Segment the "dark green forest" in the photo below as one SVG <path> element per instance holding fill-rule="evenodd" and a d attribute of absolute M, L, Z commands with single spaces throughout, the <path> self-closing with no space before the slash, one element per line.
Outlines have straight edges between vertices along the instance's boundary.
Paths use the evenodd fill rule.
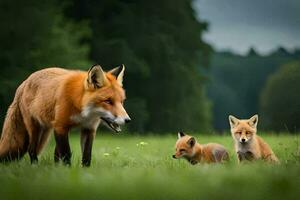
<path fill-rule="evenodd" d="M 90 41 L 91 47 L 91 60 L 106 66 L 112 66 L 124 63 L 128 66 L 125 81 L 125 88 L 127 88 L 127 108 L 134 121 L 130 126 L 130 130 L 159 132 L 174 131 L 181 129 L 196 130 L 201 129 L 206 130 L 210 127 L 209 104 L 203 92 L 203 82 L 201 75 L 197 73 L 197 67 L 201 62 L 205 64 L 209 58 L 210 46 L 202 41 L 200 35 L 207 29 L 207 24 L 196 20 L 190 0 L 140 1 L 108 1 L 74 1 L 72 6 L 67 9 L 68 15 L 77 20 L 89 20 L 93 35 Z"/>
<path fill-rule="evenodd" d="M 280 109 L 267 102 L 273 98 L 272 80 L 268 80 L 282 65 L 300 59 L 299 50 L 290 53 L 282 47 L 267 56 L 260 56 L 254 49 L 250 49 L 248 55 L 244 56 L 236 55 L 230 52 L 215 52 L 211 46 L 201 38 L 208 29 L 210 23 L 197 18 L 194 10 L 191 5 L 192 0 L 156 0 L 152 1 L 130 0 L 68 0 L 60 1 L 56 0 L 40 1 L 0 0 L 0 59 L 1 67 L 0 82 L 2 86 L 0 92 L 0 114 L 2 123 L 7 109 L 12 100 L 17 87 L 30 73 L 46 67 L 57 66 L 66 68 L 86 70 L 94 64 L 100 64 L 104 69 L 108 70 L 122 63 L 126 65 L 124 84 L 127 94 L 125 105 L 132 119 L 132 123 L 128 126 L 128 130 L 134 132 L 166 132 L 182 130 L 189 131 L 207 131 L 228 129 L 227 114 L 232 114 L 242 117 L 248 117 L 253 114 L 258 113 L 265 117 L 265 123 L 261 125 L 270 130 L 286 130 L 287 126 L 294 127 L 287 130 L 294 131 L 300 126 L 299 106 L 297 99 L 289 103 L 294 109 L 299 111 L 295 114 L 290 112 L 286 115 L 295 118 L 290 124 L 283 123 L 277 126 L 281 119 L 276 118 L 277 122 L 273 121 L 272 110 Z M 300 84 L 292 85 L 297 92 Z M 269 95 L 262 95 L 263 91 Z M 281 95 L 278 91 L 275 95 Z M 296 68 L 300 67 L 298 62 Z"/>
<path fill-rule="evenodd" d="M 1 55 L 0 60 L 2 65 L 1 82 L 1 122 L 11 101 L 18 85 L 32 72 L 45 67 L 57 66 L 87 70 L 93 64 L 97 63 L 107 70 L 122 63 L 126 64 L 125 86 L 127 93 L 126 107 L 134 122 L 129 126 L 129 130 L 138 132 L 151 131 L 161 132 L 168 131 L 175 131 L 179 129 L 194 130 L 208 130 L 210 126 L 210 104 L 204 93 L 204 78 L 197 72 L 199 63 L 205 64 L 209 61 L 210 46 L 201 40 L 201 33 L 207 29 L 207 23 L 197 21 L 190 0 L 142 1 L 123 0 L 85 1 L 58 1 L 54 0 L 46 1 L 18 1 L 2 0 L 0 13 L 1 17 L 1 27 L 7 27 L 1 31 Z"/>
<path fill-rule="evenodd" d="M 211 57 L 211 65 L 208 73 L 210 78 L 208 82 L 208 95 L 213 103 L 213 114 L 214 118 L 213 123 L 214 128 L 218 130 L 224 130 L 228 129 L 228 123 L 227 118 L 230 114 L 235 115 L 241 118 L 247 118 L 257 113 L 262 117 L 260 121 L 260 128 L 264 128 L 268 130 L 293 131 L 299 130 L 299 114 L 295 115 L 288 111 L 290 117 L 293 118 L 294 124 L 286 125 L 286 121 L 281 120 L 281 117 L 272 123 L 278 124 L 275 126 L 271 126 L 266 122 L 272 120 L 264 108 L 260 99 L 263 98 L 267 101 L 270 109 L 274 112 L 285 114 L 285 107 L 279 107 L 271 104 L 273 97 L 265 95 L 265 86 L 272 74 L 277 72 L 280 67 L 286 63 L 292 62 L 295 60 L 300 60 L 300 49 L 292 52 L 289 52 L 281 46 L 268 55 L 261 56 L 252 47 L 246 56 L 237 55 L 229 51 L 225 52 L 215 52 Z M 282 101 L 283 104 L 288 105 L 294 110 L 299 113 L 300 108 L 298 102 L 300 98 L 293 98 L 294 96 L 289 96 L 291 100 L 289 103 Z M 283 100 L 281 95 L 284 95 L 283 91 L 278 91 L 274 89 L 268 92 L 273 94 Z M 289 87 L 296 91 L 300 89 L 300 84 L 295 84 Z M 288 80 L 292 78 L 291 74 L 287 74 L 286 79 Z M 283 84 L 279 79 L 278 84 Z M 299 62 L 296 68 L 300 68 Z"/>

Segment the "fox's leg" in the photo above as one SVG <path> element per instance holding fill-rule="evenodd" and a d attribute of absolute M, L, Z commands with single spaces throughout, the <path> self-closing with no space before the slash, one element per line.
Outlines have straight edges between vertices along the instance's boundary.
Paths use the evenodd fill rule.
<path fill-rule="evenodd" d="M 215 163 L 216 162 L 221 162 L 227 160 L 229 160 L 229 155 L 226 149 L 220 148 L 215 148 L 215 150 L 214 148 L 212 152 L 213 154 Z"/>
<path fill-rule="evenodd" d="M 272 154 L 267 155 L 264 159 L 269 162 L 274 163 L 279 163 L 279 161 L 277 157 L 276 158 L 275 154 L 272 153 Z"/>
<path fill-rule="evenodd" d="M 34 127 L 34 128 L 30 134 L 29 141 L 29 146 L 28 151 L 30 158 L 32 164 L 38 162 L 37 151 L 38 142 L 41 132 L 41 128 L 39 127 Z"/>
<path fill-rule="evenodd" d="M 255 158 L 254 154 L 252 152 L 248 151 L 245 153 L 245 159 L 249 161 L 252 161 L 258 159 L 256 158 Z"/>
<path fill-rule="evenodd" d="M 56 142 L 55 152 L 54 159 L 56 163 L 61 158 L 64 163 L 65 164 L 70 165 L 71 163 L 71 153 L 68 136 L 68 130 L 70 129 L 62 128 L 54 128 L 55 142 L 56 140 Z"/>
<path fill-rule="evenodd" d="M 271 158 L 272 162 L 280 164 L 280 160 L 277 158 L 275 154 L 273 154 Z"/>
<path fill-rule="evenodd" d="M 29 135 L 29 141 L 28 152 L 30 157 L 31 163 L 36 163 L 38 162 L 37 151 L 38 142 L 41 134 L 42 129 L 38 122 L 36 121 L 32 118 L 31 117 L 29 118 L 24 117 L 24 122 Z"/>
<path fill-rule="evenodd" d="M 236 151 L 237 155 L 237 158 L 239 159 L 237 159 L 239 164 L 240 163 L 241 163 L 243 159 L 243 155 L 239 150 L 237 153 Z"/>
<path fill-rule="evenodd" d="M 253 153 L 254 152 L 249 151 L 245 152 L 241 152 L 239 151 L 237 152 L 239 163 L 245 160 L 248 161 L 252 161 L 257 159 Z"/>
<path fill-rule="evenodd" d="M 49 128 L 42 127 L 40 124 L 37 124 L 31 129 L 31 133 L 29 143 L 28 151 L 31 161 L 31 163 L 37 163 L 38 161 L 38 155 L 42 149 L 46 142 L 48 138 L 49 134 Z"/>
<path fill-rule="evenodd" d="M 42 127 L 41 133 L 38 144 L 37 149 L 37 154 L 39 154 L 42 150 L 45 145 L 48 141 L 50 134 L 50 128 L 46 127 Z"/>
<path fill-rule="evenodd" d="M 55 146 L 54 157 L 54 162 L 57 163 L 59 162 L 60 158 L 60 157 L 57 145 Z"/>
<path fill-rule="evenodd" d="M 34 164 L 32 163 L 37 163 L 38 161 L 37 152 L 38 138 L 37 140 L 38 135 L 32 135 L 32 137 L 30 137 L 31 142 L 30 140 L 28 151 L 30 158 L 31 163 Z"/>
<path fill-rule="evenodd" d="M 91 129 L 83 128 L 81 130 L 81 141 L 82 159 L 82 166 L 90 166 L 91 160 L 92 147 L 95 134 L 95 130 Z"/>

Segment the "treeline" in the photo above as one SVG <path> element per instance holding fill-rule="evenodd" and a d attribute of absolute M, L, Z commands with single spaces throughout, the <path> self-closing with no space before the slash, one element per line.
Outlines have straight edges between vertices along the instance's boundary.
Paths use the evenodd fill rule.
<path fill-rule="evenodd" d="M 89 59 L 90 46 L 84 42 L 84 38 L 90 37 L 91 32 L 86 23 L 76 23 L 64 16 L 62 7 L 57 5 L 54 0 L 45 1 L 27 0 L 29 1 L 9 0 L 0 0 L 0 25 L 1 29 L 0 34 L 0 61 L 1 65 L 0 82 L 1 87 L 0 92 L 0 108 L 1 124 L 2 124 L 8 107 L 12 100 L 17 86 L 31 73 L 47 66 L 69 66 L 86 68 L 93 63 Z"/>
<path fill-rule="evenodd" d="M 92 65 L 97 63 L 107 70 L 122 63 L 126 64 L 126 73 L 124 83 L 127 93 L 126 107 L 133 121 L 128 127 L 129 131 L 138 132 L 171 132 L 180 130 L 191 131 L 204 131 L 213 128 L 220 130 L 228 129 L 227 115 L 232 114 L 242 118 L 258 113 L 260 114 L 260 127 L 270 130 L 298 131 L 300 124 L 298 96 L 300 90 L 299 77 L 299 62 L 292 62 L 300 59 L 300 50 L 289 52 L 283 48 L 279 48 L 268 56 L 261 56 L 254 49 L 250 49 L 247 56 L 242 56 L 227 52 L 212 52 L 210 45 L 204 42 L 201 37 L 209 24 L 195 18 L 195 13 L 191 6 L 192 0 L 155 0 L 151 1 L 131 0 L 66 0 L 62 1 L 54 0 L 43 1 L 29 0 L 25 1 L 15 0 L 0 0 L 0 7 L 0 61 L 1 65 L 0 82 L 0 122 L 2 123 L 7 109 L 13 98 L 17 86 L 32 72 L 50 66 L 58 66 L 69 68 L 86 70 Z"/>
<path fill-rule="evenodd" d="M 273 74 L 269 77 L 265 86 L 261 93 L 260 100 L 260 110 L 262 114 L 262 122 L 265 129 L 269 129 L 278 131 L 295 132 L 300 132 L 300 67 L 300 61 L 299 57 L 297 61 L 293 61 L 283 65 Z"/>
<path fill-rule="evenodd" d="M 107 69 L 123 63 L 126 65 L 125 85 L 128 99 L 125 105 L 133 121 L 129 127 L 129 131 L 146 132 L 144 131 L 163 132 L 182 130 L 193 131 L 206 130 L 210 128 L 211 120 L 210 104 L 204 92 L 204 78 L 199 71 L 199 66 L 207 66 L 211 50 L 210 46 L 201 39 L 201 34 L 207 29 L 207 23 L 196 20 L 194 11 L 191 6 L 191 0 L 156 0 L 152 1 L 130 0 L 105 0 L 101 1 L 91 0 L 71 0 L 59 1 L 55 0 L 41 1 L 30 0 L 26 1 L 10 0 L 1 0 L 0 5 L 0 25 L 2 29 L 0 33 L 0 59 L 2 72 L 0 76 L 1 89 L 0 94 L 0 105 L 1 123 L 3 121 L 7 108 L 12 100 L 16 87 L 32 72 L 48 66 L 60 66 L 86 70 L 93 64 L 98 63 Z"/>
<path fill-rule="evenodd" d="M 208 94 L 213 103 L 214 127 L 218 130 L 224 130 L 228 129 L 228 122 L 227 118 L 230 113 L 242 118 L 246 118 L 257 113 L 261 116 L 259 125 L 261 129 L 292 132 L 299 131 L 300 125 L 300 117 L 299 96 L 300 86 L 299 82 L 300 68 L 299 62 L 292 62 L 295 60 L 300 60 L 300 49 L 290 52 L 280 46 L 277 50 L 265 56 L 259 55 L 252 47 L 249 51 L 248 55 L 244 56 L 237 55 L 231 52 L 220 52 L 214 53 L 212 57 L 210 70 L 211 76 L 208 88 Z M 289 67 L 291 65 L 294 67 Z"/>

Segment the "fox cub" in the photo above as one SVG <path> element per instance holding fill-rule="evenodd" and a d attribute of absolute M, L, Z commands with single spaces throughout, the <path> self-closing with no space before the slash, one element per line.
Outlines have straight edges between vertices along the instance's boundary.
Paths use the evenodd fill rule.
<path fill-rule="evenodd" d="M 218 163 L 227 160 L 229 160 L 229 155 L 227 151 L 224 146 L 215 143 L 201 144 L 197 143 L 194 137 L 186 134 L 182 132 L 178 132 L 178 139 L 175 146 L 176 150 L 176 154 L 172 157 L 176 159 L 180 158 L 184 158 L 189 162 L 194 165 L 200 162 L 212 163 L 213 162 Z"/>
<path fill-rule="evenodd" d="M 249 119 L 245 119 L 241 120 L 231 115 L 229 117 L 229 124 L 230 122 L 232 136 L 235 142 L 235 148 L 238 158 L 239 162 L 246 160 L 250 161 L 255 160 L 262 159 L 266 161 L 279 162 L 278 159 L 268 144 L 260 137 L 257 134 L 258 115 L 255 115 Z"/>

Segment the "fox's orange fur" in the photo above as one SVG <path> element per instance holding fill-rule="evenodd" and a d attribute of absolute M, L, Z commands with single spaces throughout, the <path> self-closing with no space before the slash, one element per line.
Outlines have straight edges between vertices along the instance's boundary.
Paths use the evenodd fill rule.
<path fill-rule="evenodd" d="M 235 148 L 239 161 L 248 160 L 255 160 L 262 159 L 268 161 L 275 162 L 279 162 L 278 159 L 268 144 L 260 137 L 256 134 L 257 132 L 258 115 L 255 115 L 249 119 L 240 120 L 235 117 L 230 115 L 229 118 L 231 129 L 232 136 L 235 142 Z"/>
<path fill-rule="evenodd" d="M 18 88 L 16 92 L 15 97 L 7 112 L 2 132 L 0 144 L 0 160 L 11 160 L 21 158 L 28 151 L 32 162 L 37 160 L 37 156 L 40 152 L 47 141 L 51 129 L 54 128 L 56 142 L 55 159 L 57 162 L 60 158 L 66 163 L 70 162 L 71 153 L 68 141 L 68 133 L 71 128 L 75 126 L 80 126 L 82 131 L 81 136 L 81 144 L 83 156 L 83 165 L 89 165 L 90 161 L 91 147 L 95 132 L 101 120 L 106 122 L 109 126 L 119 132 L 119 125 L 130 120 L 123 106 L 123 102 L 125 99 L 125 93 L 122 87 L 123 76 L 125 67 L 123 65 L 108 72 L 104 72 L 100 66 L 97 65 L 92 67 L 88 72 L 76 70 L 68 70 L 60 68 L 47 68 L 36 72 L 30 75 Z"/>
<path fill-rule="evenodd" d="M 196 164 L 200 162 L 212 163 L 226 161 L 224 160 L 229 160 L 229 155 L 227 151 L 224 146 L 221 145 L 216 143 L 200 144 L 196 142 L 195 138 L 186 134 L 182 132 L 178 132 L 178 139 L 175 146 L 176 153 L 173 156 L 173 158 L 184 158 L 187 160 L 192 164 Z"/>

